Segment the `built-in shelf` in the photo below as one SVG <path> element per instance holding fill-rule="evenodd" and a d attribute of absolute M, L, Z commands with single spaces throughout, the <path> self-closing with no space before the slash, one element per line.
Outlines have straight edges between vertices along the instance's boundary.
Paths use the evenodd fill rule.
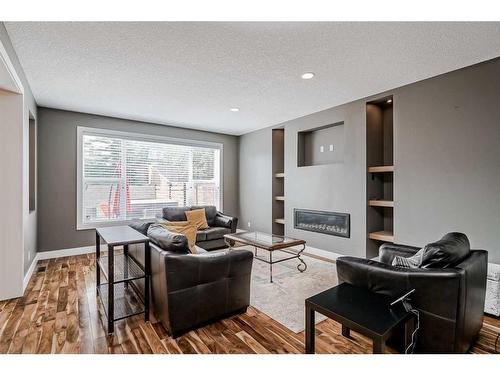
<path fill-rule="evenodd" d="M 375 232 L 369 233 L 369 238 L 373 240 L 375 240 L 387 242 L 394 242 L 394 237 L 392 232 L 388 231 L 379 231 Z"/>
<path fill-rule="evenodd" d="M 379 207 L 394 207 L 394 202 L 389 200 L 369 200 L 369 204 L 370 206 Z"/>
<path fill-rule="evenodd" d="M 366 103 L 366 178 L 366 239 L 366 258 L 371 259 L 377 256 L 381 242 L 394 243 L 394 212 L 397 208 L 394 204 L 394 154 L 393 97 L 389 95 Z"/>
<path fill-rule="evenodd" d="M 392 165 L 388 165 L 386 166 L 378 166 L 368 167 L 368 172 L 373 173 L 379 173 L 394 172 L 394 166 Z"/>
<path fill-rule="evenodd" d="M 277 128 L 272 130 L 272 169 L 271 174 L 272 198 L 273 196 L 272 205 L 272 234 L 284 235 L 284 219 L 285 181 L 284 148 L 284 128 Z"/>

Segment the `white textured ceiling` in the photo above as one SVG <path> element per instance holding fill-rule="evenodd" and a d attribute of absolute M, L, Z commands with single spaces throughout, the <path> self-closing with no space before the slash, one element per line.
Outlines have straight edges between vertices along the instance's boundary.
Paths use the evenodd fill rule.
<path fill-rule="evenodd" d="M 51 107 L 238 135 L 466 66 L 500 56 L 500 23 L 249 23 L 185 22 L 135 23 L 107 22 L 72 23 L 7 22 L 6 27 L 39 105 Z M 316 72 L 316 78 L 307 81 L 300 78 L 301 74 L 308 71 Z M 240 112 L 229 112 L 230 107 L 240 107 Z"/>

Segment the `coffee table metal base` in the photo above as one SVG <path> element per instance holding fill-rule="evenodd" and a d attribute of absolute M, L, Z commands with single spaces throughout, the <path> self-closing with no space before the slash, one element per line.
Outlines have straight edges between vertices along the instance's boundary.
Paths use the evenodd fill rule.
<path fill-rule="evenodd" d="M 273 281 L 273 265 L 275 264 L 294 259 L 298 259 L 300 263 L 297 266 L 298 271 L 302 273 L 307 270 L 307 265 L 301 256 L 306 247 L 304 243 L 301 248 L 298 252 L 293 252 L 289 250 L 283 249 L 270 250 L 254 245 L 250 245 L 254 247 L 254 259 L 261 261 L 269 265 L 270 279 L 270 283 L 274 282 Z M 285 258 L 281 258 L 277 260 L 273 260 L 273 252 L 279 251 L 292 255 Z M 269 253 L 268 259 L 264 257 L 258 256 L 258 248 Z M 232 241 L 225 238 L 225 242 L 231 250 L 232 248 Z"/>

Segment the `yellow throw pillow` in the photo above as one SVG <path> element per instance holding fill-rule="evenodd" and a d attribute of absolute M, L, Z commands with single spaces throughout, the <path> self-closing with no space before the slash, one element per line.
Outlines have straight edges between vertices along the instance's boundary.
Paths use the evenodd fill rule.
<path fill-rule="evenodd" d="M 188 221 L 182 221 L 178 222 L 166 222 L 161 224 L 169 231 L 183 235 L 187 238 L 189 248 L 192 254 L 196 254 L 196 246 L 195 248 L 197 229 L 195 225 Z"/>
<path fill-rule="evenodd" d="M 186 215 L 188 221 L 195 225 L 199 230 L 207 229 L 209 227 L 206 219 L 205 210 L 203 207 L 202 209 L 198 209 L 189 211 L 185 211 L 185 215 Z"/>

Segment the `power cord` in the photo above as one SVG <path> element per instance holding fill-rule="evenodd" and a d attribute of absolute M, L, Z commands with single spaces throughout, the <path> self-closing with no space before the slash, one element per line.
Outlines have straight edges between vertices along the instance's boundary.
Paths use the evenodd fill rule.
<path fill-rule="evenodd" d="M 419 311 L 415 309 L 411 309 L 410 312 L 411 312 L 416 316 L 417 320 L 416 328 L 414 330 L 411 337 L 412 339 L 410 345 L 406 348 L 405 353 L 405 354 L 413 354 L 415 349 L 416 341 L 417 338 L 416 337 L 417 331 L 419 330 L 420 326 Z M 409 353 L 410 349 L 411 347 L 411 352 Z"/>

